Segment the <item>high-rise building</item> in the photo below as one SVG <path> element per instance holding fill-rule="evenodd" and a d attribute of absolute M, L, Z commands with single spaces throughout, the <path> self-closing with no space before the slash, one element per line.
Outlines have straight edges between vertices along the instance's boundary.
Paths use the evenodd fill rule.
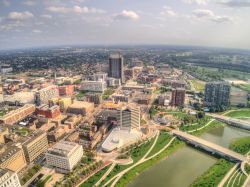
<path fill-rule="evenodd" d="M 5 169 L 0 169 L 0 187 L 21 187 L 21 185 L 18 177 L 16 173 L 12 171 Z"/>
<path fill-rule="evenodd" d="M 46 154 L 46 161 L 48 165 L 54 168 L 58 171 L 64 173 L 66 173 L 72 170 L 77 164 L 81 159 L 83 155 L 83 150 L 82 146 L 76 143 L 72 142 L 65 141 L 61 141 L 57 143 L 51 148 L 50 148 Z"/>
<path fill-rule="evenodd" d="M 128 107 L 124 107 L 118 110 L 117 117 L 118 127 L 122 129 L 139 129 L 140 127 L 140 108 L 135 106 L 126 106 Z"/>
<path fill-rule="evenodd" d="M 229 106 L 230 102 L 230 92 L 231 88 L 229 83 L 225 82 L 208 82 L 210 83 L 206 83 L 205 90 L 205 97 L 204 102 L 205 106 L 210 107 L 214 107 L 225 106 L 225 107 Z"/>
<path fill-rule="evenodd" d="M 47 135 L 46 133 L 42 131 L 38 131 L 33 134 L 24 142 L 22 146 L 24 151 L 25 157 L 27 162 L 29 163 L 33 161 L 45 152 L 46 152 L 48 148 L 48 144 Z"/>
<path fill-rule="evenodd" d="M 175 89 L 172 90 L 172 94 L 171 105 L 174 106 L 184 106 L 185 100 L 185 93 L 186 93 L 185 89 L 179 88 Z"/>
<path fill-rule="evenodd" d="M 109 63 L 109 77 L 117 78 L 121 80 L 121 83 L 125 83 L 124 73 L 123 64 L 124 66 L 123 62 L 124 60 L 122 56 L 123 55 L 117 54 L 112 54 L 111 56 L 110 54 Z"/>

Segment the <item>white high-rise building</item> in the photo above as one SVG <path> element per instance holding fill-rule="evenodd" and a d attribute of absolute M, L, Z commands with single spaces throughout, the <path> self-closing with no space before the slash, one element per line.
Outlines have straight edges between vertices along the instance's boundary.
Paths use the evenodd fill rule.
<path fill-rule="evenodd" d="M 16 173 L 6 169 L 0 169 L 0 187 L 21 187 L 21 185 L 19 181 L 19 179 Z"/>
<path fill-rule="evenodd" d="M 51 148 L 50 148 L 46 154 L 46 161 L 48 165 L 54 168 L 58 171 L 64 173 L 66 173 L 72 170 L 77 164 L 81 159 L 83 155 L 83 150 L 82 146 L 76 143 L 72 142 L 65 141 L 61 141 L 57 143 Z"/>
<path fill-rule="evenodd" d="M 140 127 L 140 108 L 136 106 L 128 106 L 123 108 L 122 108 L 118 110 L 117 120 L 118 122 L 118 127 L 122 129 L 139 129 Z"/>

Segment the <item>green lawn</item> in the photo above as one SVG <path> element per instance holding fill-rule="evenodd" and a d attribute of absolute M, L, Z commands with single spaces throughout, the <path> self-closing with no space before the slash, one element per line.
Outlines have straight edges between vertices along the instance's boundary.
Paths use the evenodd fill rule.
<path fill-rule="evenodd" d="M 240 85 L 235 85 L 235 87 L 239 88 L 245 91 L 250 92 L 250 84 L 238 84 Z"/>
<path fill-rule="evenodd" d="M 52 176 L 50 175 L 48 176 L 43 180 L 41 180 L 37 183 L 37 187 L 45 187 L 45 184 L 50 180 Z"/>
<path fill-rule="evenodd" d="M 195 90 L 199 92 L 204 91 L 205 87 L 205 83 L 200 81 L 194 80 L 192 80 L 190 81 L 193 86 Z"/>
<path fill-rule="evenodd" d="M 240 171 L 238 170 L 235 175 L 231 178 L 231 177 L 234 173 L 233 171 L 233 173 L 225 183 L 223 186 L 224 187 L 242 187 L 242 186 L 244 183 L 247 177 Z"/>
<path fill-rule="evenodd" d="M 116 165 L 114 168 L 106 178 L 101 182 L 100 187 L 102 186 L 113 177 L 120 172 L 131 166 L 135 163 L 142 158 L 143 154 L 144 156 L 148 150 L 152 145 L 154 141 L 154 139 L 153 139 L 149 141 L 140 146 L 141 147 L 133 148 L 133 150 L 131 152 L 131 156 L 134 162 L 132 164 L 126 165 Z"/>
<path fill-rule="evenodd" d="M 94 175 L 92 176 L 79 186 L 82 187 L 89 187 L 94 186 L 95 183 L 98 182 L 101 177 L 105 174 L 108 169 L 109 169 L 110 165 L 108 166 L 107 166 L 102 169 Z"/>
<path fill-rule="evenodd" d="M 85 96 L 87 92 L 88 91 L 79 91 L 77 95 L 76 96 L 77 98 L 81 98 Z"/>
<path fill-rule="evenodd" d="M 249 150 L 250 152 L 250 136 L 246 137 L 239 138 L 235 140 L 230 144 L 229 148 L 236 152 L 240 153 L 241 154 L 246 154 Z"/>
<path fill-rule="evenodd" d="M 224 159 L 220 159 L 203 174 L 194 181 L 190 186 L 193 187 L 213 187 L 217 186 L 226 174 L 233 166 L 234 164 Z"/>
<path fill-rule="evenodd" d="M 170 135 L 165 131 L 160 131 L 160 134 L 156 143 L 156 144 L 147 157 L 149 157 L 153 155 L 162 149 L 170 140 L 172 138 L 171 135 Z"/>
<path fill-rule="evenodd" d="M 226 115 L 226 116 L 236 118 L 246 117 L 250 117 L 250 109 L 245 109 L 243 110 L 233 111 L 227 114 Z"/>
<path fill-rule="evenodd" d="M 104 100 L 109 98 L 109 96 L 113 94 L 115 91 L 115 90 L 111 88 L 107 88 L 109 89 L 105 90 L 102 97 Z"/>
<path fill-rule="evenodd" d="M 219 122 L 221 121 L 216 121 L 216 120 L 212 122 L 210 123 L 212 124 L 210 124 L 204 128 L 198 131 L 195 131 L 191 133 L 192 135 L 199 136 L 203 133 L 211 129 L 219 127 L 225 123 Z"/>

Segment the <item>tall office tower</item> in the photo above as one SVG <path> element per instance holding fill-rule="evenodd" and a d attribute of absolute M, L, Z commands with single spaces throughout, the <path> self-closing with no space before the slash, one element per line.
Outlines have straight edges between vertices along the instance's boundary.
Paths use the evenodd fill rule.
<path fill-rule="evenodd" d="M 127 106 L 129 107 L 124 107 L 118 110 L 117 119 L 118 123 L 118 127 L 120 127 L 122 129 L 128 129 L 130 130 L 135 129 L 139 129 L 140 127 L 140 108 L 135 106 Z"/>
<path fill-rule="evenodd" d="M 210 83 L 206 83 L 205 90 L 205 97 L 204 102 L 205 106 L 210 107 L 214 107 L 225 106 L 225 107 L 229 106 L 230 102 L 230 92 L 231 88 L 229 83 L 225 82 L 208 82 Z"/>
<path fill-rule="evenodd" d="M 174 106 L 183 106 L 185 102 L 185 93 L 186 93 L 185 89 L 181 88 L 176 88 L 178 89 L 173 89 L 172 92 L 172 96 L 171 105 Z"/>
<path fill-rule="evenodd" d="M 123 59 L 122 55 L 118 54 L 112 54 L 111 56 L 110 54 L 109 63 L 109 72 L 108 76 L 110 77 L 117 78 L 121 80 L 121 83 L 125 83 L 124 73 L 123 64 L 124 59 Z"/>

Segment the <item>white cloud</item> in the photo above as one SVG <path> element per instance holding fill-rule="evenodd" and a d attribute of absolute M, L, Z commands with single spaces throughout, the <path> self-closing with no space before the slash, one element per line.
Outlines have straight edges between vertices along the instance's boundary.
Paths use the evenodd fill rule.
<path fill-rule="evenodd" d="M 171 7 L 165 6 L 164 5 L 163 10 L 160 14 L 163 16 L 172 17 L 176 16 L 177 14 Z"/>
<path fill-rule="evenodd" d="M 184 3 L 191 4 L 205 5 L 207 5 L 207 4 L 209 0 L 183 0 Z"/>
<path fill-rule="evenodd" d="M 48 14 L 44 14 L 40 16 L 41 18 L 50 19 L 52 18 L 52 16 Z"/>
<path fill-rule="evenodd" d="M 46 9 L 49 11 L 55 13 L 63 13 L 61 14 L 70 13 L 75 13 L 79 14 L 86 13 L 103 13 L 106 11 L 99 9 L 93 8 L 89 8 L 85 6 L 83 7 L 78 6 L 76 5 L 71 8 L 60 6 L 51 6 Z"/>
<path fill-rule="evenodd" d="M 213 11 L 206 9 L 197 9 L 192 11 L 193 15 L 194 17 L 195 15 L 195 18 L 201 19 L 205 19 L 219 23 L 226 22 L 232 22 L 232 18 L 231 18 L 227 16 L 222 16 L 216 15 Z"/>
<path fill-rule="evenodd" d="M 32 32 L 34 33 L 38 33 L 36 34 L 41 33 L 42 33 L 42 31 L 37 29 L 33 29 Z"/>
<path fill-rule="evenodd" d="M 31 18 L 35 16 L 34 15 L 28 11 L 22 12 L 17 12 L 13 11 L 15 12 L 10 12 L 8 16 L 8 19 L 13 20 L 26 20 Z"/>
<path fill-rule="evenodd" d="M 115 19 L 126 20 L 138 20 L 140 18 L 138 14 L 137 13 L 133 11 L 124 10 L 120 13 L 115 15 L 114 17 Z"/>
<path fill-rule="evenodd" d="M 225 5 L 231 7 L 250 7 L 250 0 L 221 0 L 217 2 L 223 5 Z"/>
<path fill-rule="evenodd" d="M 60 7 L 50 6 L 52 7 L 48 7 L 47 10 L 54 13 L 68 13 L 69 12 L 69 8 L 64 7 Z"/>
<path fill-rule="evenodd" d="M 195 9 L 197 10 L 193 10 L 193 14 L 197 17 L 199 18 L 206 17 L 213 17 L 214 15 L 213 11 L 205 9 Z"/>

